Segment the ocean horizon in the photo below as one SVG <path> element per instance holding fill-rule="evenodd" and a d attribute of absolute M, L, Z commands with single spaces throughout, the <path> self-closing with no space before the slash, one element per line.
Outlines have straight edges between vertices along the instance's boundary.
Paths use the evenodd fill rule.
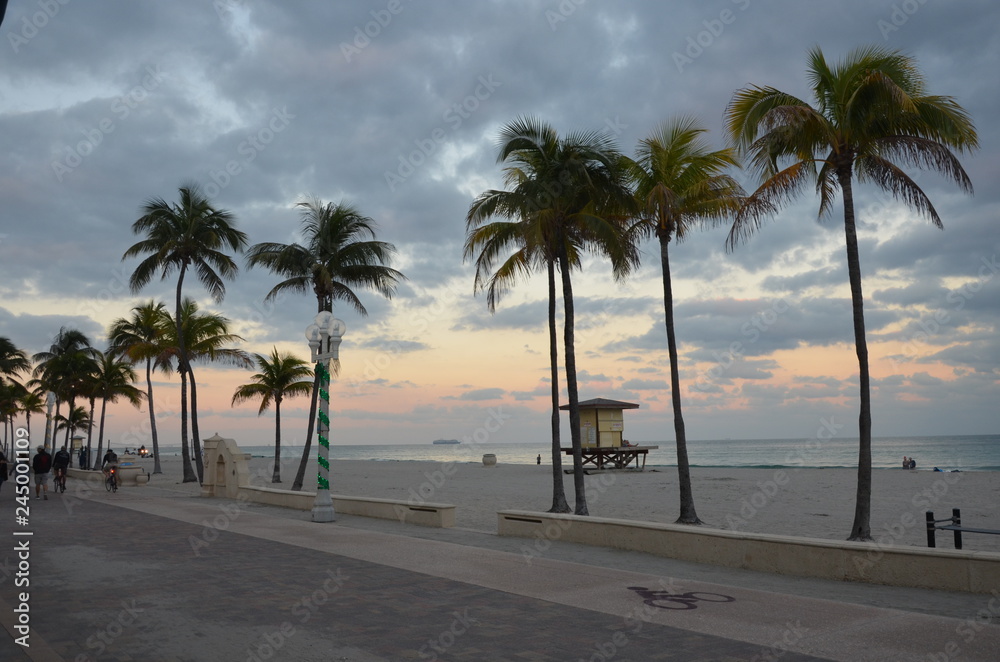
<path fill-rule="evenodd" d="M 691 467 L 768 468 L 856 468 L 858 456 L 858 438 L 831 439 L 761 439 L 689 440 L 687 446 Z M 951 436 L 922 436 L 877 437 L 872 440 L 872 468 L 900 468 L 903 456 L 916 458 L 918 470 L 1000 471 L 1000 435 L 955 435 Z M 480 462 L 483 454 L 492 453 L 503 464 L 535 464 L 539 455 L 543 463 L 548 463 L 552 445 L 547 442 L 501 443 L 463 443 L 451 445 L 435 445 L 429 440 L 425 443 L 395 444 L 346 445 L 331 444 L 330 460 L 465 462 Z M 659 446 L 648 452 L 646 467 L 673 467 L 677 466 L 675 444 L 673 440 L 637 442 L 640 446 Z M 273 457 L 273 446 L 247 445 L 240 448 L 255 457 Z M 301 458 L 302 446 L 282 444 L 281 455 L 283 459 Z M 180 446 L 165 446 L 160 447 L 162 455 L 180 455 Z M 569 464 L 572 458 L 563 454 L 563 464 Z M 316 443 L 311 447 L 311 456 L 316 457 Z"/>

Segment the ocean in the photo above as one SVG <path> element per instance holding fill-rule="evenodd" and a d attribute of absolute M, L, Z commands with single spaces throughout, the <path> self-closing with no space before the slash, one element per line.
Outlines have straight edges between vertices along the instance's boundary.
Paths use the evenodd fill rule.
<path fill-rule="evenodd" d="M 858 438 L 815 439 L 689 440 L 688 447 L 690 465 L 698 467 L 787 468 L 852 468 L 857 466 Z M 903 456 L 914 457 L 920 470 L 1000 471 L 1000 435 L 970 435 L 966 436 L 900 437 L 874 437 L 872 444 L 872 468 L 900 468 Z M 331 445 L 330 459 L 337 460 L 480 462 L 483 454 L 494 453 L 499 464 L 535 464 L 538 455 L 547 463 L 551 450 L 550 443 L 465 443 L 454 445 L 434 445 L 429 440 L 426 444 L 368 445 Z M 674 441 L 639 442 L 643 446 L 659 446 L 648 453 L 646 466 L 666 467 L 677 466 Z M 259 457 L 273 457 L 273 446 L 246 446 L 243 451 Z M 302 452 L 301 446 L 282 446 L 282 458 L 299 458 Z M 165 455 L 180 455 L 180 448 L 163 446 L 160 451 Z M 571 457 L 563 455 L 563 462 L 568 465 Z M 311 452 L 316 455 L 315 443 Z"/>

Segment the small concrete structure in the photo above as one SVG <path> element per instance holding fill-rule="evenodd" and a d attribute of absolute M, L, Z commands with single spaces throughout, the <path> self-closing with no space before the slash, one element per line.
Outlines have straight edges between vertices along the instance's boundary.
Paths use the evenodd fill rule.
<path fill-rule="evenodd" d="M 242 452 L 235 440 L 222 438 L 218 433 L 204 440 L 203 455 L 205 465 L 202 497 L 223 497 L 254 503 L 304 510 L 312 510 L 316 496 L 314 492 L 297 491 L 255 486 L 250 485 L 250 475 L 247 463 L 251 455 Z M 412 503 L 408 501 L 338 495 L 331 495 L 335 513 L 397 520 L 402 522 L 435 527 L 453 527 L 455 522 L 455 505 L 422 502 Z"/>
<path fill-rule="evenodd" d="M 994 553 L 927 549 L 910 547 L 889 547 L 868 543 L 727 531 L 696 526 L 620 520 L 574 515 L 510 510 L 498 512 L 498 535 L 570 542 L 648 553 L 675 559 L 774 573 L 885 585 L 980 593 L 988 593 L 1000 584 L 1000 554 Z"/>

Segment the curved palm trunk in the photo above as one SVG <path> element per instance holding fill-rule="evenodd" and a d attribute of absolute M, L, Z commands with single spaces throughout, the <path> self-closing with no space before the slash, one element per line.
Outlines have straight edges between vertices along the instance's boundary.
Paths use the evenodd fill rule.
<path fill-rule="evenodd" d="M 104 432 L 105 428 L 105 424 L 106 408 L 107 400 L 105 397 L 102 401 L 101 419 L 99 427 L 99 439 L 98 456 L 102 455 L 101 454 L 100 440 L 103 439 Z M 110 448 L 110 441 L 109 443 L 109 450 Z"/>
<path fill-rule="evenodd" d="M 564 305 L 564 333 L 565 367 L 569 405 L 569 420 L 573 453 L 575 504 L 574 513 L 578 515 L 589 515 L 586 500 L 583 468 L 582 463 L 582 442 L 581 438 L 579 405 L 575 359 L 574 318 L 574 311 L 569 259 L 566 253 L 565 245 L 560 246 L 560 265 L 562 278 Z"/>
<path fill-rule="evenodd" d="M 187 372 L 183 370 L 180 374 L 181 378 L 181 411 L 182 451 L 183 481 L 184 483 L 197 481 L 197 477 L 191 465 L 191 458 L 187 432 L 187 407 L 188 403 L 187 394 Z"/>
<path fill-rule="evenodd" d="M 147 394 L 148 406 L 151 430 L 151 437 L 152 449 L 154 457 L 154 465 L 153 474 L 162 474 L 158 444 L 158 438 L 155 420 L 151 376 L 151 359 L 147 358 L 146 374 L 147 380 Z"/>
<path fill-rule="evenodd" d="M 88 424 L 88 442 L 92 435 L 94 424 L 95 398 L 90 398 L 90 418 Z M 103 438 L 103 425 L 99 431 L 99 443 L 101 438 Z M 67 444 L 67 450 L 71 447 Z"/>
<path fill-rule="evenodd" d="M 197 417 L 197 397 L 196 382 L 193 370 L 189 364 L 188 371 L 190 378 L 191 416 L 192 430 L 193 454 L 193 462 L 195 466 L 199 483 L 203 483 L 203 462 L 200 441 L 200 436 Z"/>
<path fill-rule="evenodd" d="M 320 379 L 318 370 L 316 372 L 311 397 L 311 402 L 305 443 L 297 472 L 293 484 L 292 489 L 297 491 L 301 490 L 303 486 L 305 473 L 310 459 L 311 444 L 317 412 L 319 384 Z"/>
<path fill-rule="evenodd" d="M 675 523 L 694 524 L 702 524 L 695 511 L 686 441 L 686 432 L 682 414 L 677 351 L 672 303 L 672 288 L 668 252 L 669 236 L 660 236 L 660 246 L 664 299 L 664 310 L 670 365 L 672 408 L 673 408 L 680 497 L 680 515 Z"/>
<path fill-rule="evenodd" d="M 559 395 L 558 364 L 558 340 L 556 320 L 556 297 L 555 268 L 553 260 L 547 260 L 547 267 L 549 298 L 549 314 L 548 318 L 549 336 L 552 411 L 551 418 L 551 428 L 552 442 L 551 447 L 553 482 L 553 492 L 552 505 L 548 512 L 563 513 L 570 513 L 571 509 L 566 500 L 561 458 Z"/>
<path fill-rule="evenodd" d="M 838 171 L 838 178 L 844 197 L 845 229 L 848 267 L 851 290 L 855 341 L 859 367 L 860 405 L 859 420 L 859 446 L 858 477 L 855 514 L 849 540 L 872 541 L 870 529 L 870 514 L 872 479 L 871 466 L 871 423 L 870 378 L 864 318 L 862 283 L 855 219 L 851 173 L 849 169 Z"/>
<path fill-rule="evenodd" d="M 275 446 L 274 464 L 273 468 L 272 483 L 281 483 L 280 472 L 280 459 L 281 437 L 280 411 L 281 395 L 275 396 L 275 423 L 276 427 Z"/>
<path fill-rule="evenodd" d="M 67 419 L 67 425 L 66 434 L 64 440 L 64 444 L 68 446 L 70 442 L 71 426 Z M 71 397 L 69 404 L 68 417 L 72 416 L 75 405 L 75 397 Z M 57 445 L 55 438 L 53 438 L 52 445 L 52 450 L 54 452 Z M 89 434 L 88 436 L 88 443 L 89 441 Z"/>
<path fill-rule="evenodd" d="M 43 445 L 51 445 L 50 450 L 54 451 L 55 443 L 55 438 L 58 430 L 56 430 L 61 401 L 57 397 L 55 403 L 55 410 L 52 416 L 47 417 L 45 438 L 43 441 Z M 90 446 L 88 439 L 87 449 L 89 453 Z"/>
<path fill-rule="evenodd" d="M 102 458 L 103 442 L 103 435 L 104 431 L 103 422 L 103 407 L 102 409 L 102 419 L 101 424 L 99 428 L 99 434 L 98 445 L 97 449 L 96 458 Z M 91 413 L 90 427 L 92 431 L 93 425 L 93 413 Z M 91 434 L 88 434 L 88 448 L 90 441 Z M 106 405 L 106 399 L 105 401 L 105 407 Z M 109 447 L 110 449 L 110 442 Z"/>
<path fill-rule="evenodd" d="M 187 406 L 187 377 L 189 370 L 183 334 L 181 315 L 182 307 L 182 286 L 187 266 L 185 262 L 180 268 L 175 297 L 175 322 L 178 344 L 178 366 L 181 377 L 181 429 L 183 476 L 183 482 L 196 482 L 198 478 L 191 465 L 190 449 L 188 443 Z"/>

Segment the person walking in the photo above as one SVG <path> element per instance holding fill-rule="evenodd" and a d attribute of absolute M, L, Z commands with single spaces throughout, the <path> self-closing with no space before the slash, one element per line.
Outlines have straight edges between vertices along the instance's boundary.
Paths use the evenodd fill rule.
<path fill-rule="evenodd" d="M 48 499 L 47 492 L 49 474 L 52 464 L 52 457 L 47 452 L 43 446 L 39 446 L 32 462 L 32 468 L 35 474 L 35 481 L 36 499 L 44 498 L 46 501 Z"/>

